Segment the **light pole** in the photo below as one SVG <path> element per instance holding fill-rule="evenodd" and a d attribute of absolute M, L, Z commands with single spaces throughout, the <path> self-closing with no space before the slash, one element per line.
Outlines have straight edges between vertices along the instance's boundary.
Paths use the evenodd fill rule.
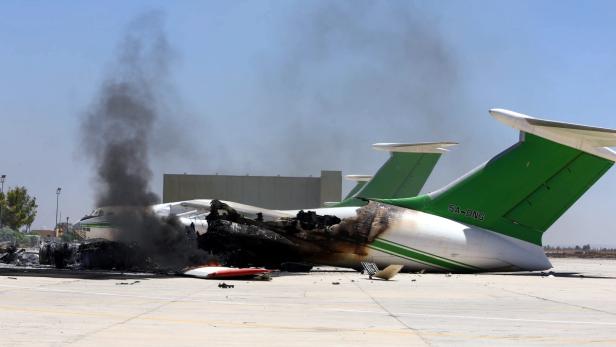
<path fill-rule="evenodd" d="M 6 176 L 7 175 L 3 174 L 0 177 L 0 179 L 1 191 L 3 195 L 3 188 L 4 182 L 6 178 Z M 0 229 L 4 228 L 3 227 L 2 216 L 2 204 L 0 204 Z M 5 198 L 4 200 L 6 200 Z"/>
<path fill-rule="evenodd" d="M 57 227 L 58 223 L 58 214 L 59 200 L 59 196 L 61 191 L 61 187 L 58 187 L 56 191 L 57 198 L 56 211 L 56 219 L 54 229 Z"/>

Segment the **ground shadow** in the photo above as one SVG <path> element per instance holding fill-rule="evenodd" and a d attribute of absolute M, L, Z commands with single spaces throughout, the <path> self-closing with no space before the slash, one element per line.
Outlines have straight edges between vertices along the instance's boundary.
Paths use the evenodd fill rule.
<path fill-rule="evenodd" d="M 517 276 L 540 277 L 548 277 L 573 278 L 577 278 L 582 279 L 586 278 L 591 279 L 616 279 L 616 277 L 610 276 L 603 276 L 582 274 L 577 272 L 526 272 L 504 273 L 483 273 L 478 275 L 487 275 L 510 276 Z"/>
<path fill-rule="evenodd" d="M 128 272 L 104 270 L 63 269 L 58 269 L 50 267 L 32 268 L 34 267 L 0 267 L 0 277 L 4 276 L 13 279 L 17 279 L 20 277 L 39 277 L 58 278 L 77 279 L 100 280 L 140 280 L 181 277 L 199 279 L 204 279 L 177 273 Z M 310 274 L 307 272 L 284 272 L 274 271 L 270 274 L 271 278 L 293 276 L 303 276 Z M 247 281 L 263 281 L 263 279 L 255 278 L 217 278 L 206 280 Z"/>
<path fill-rule="evenodd" d="M 384 279 L 373 277 L 374 278 L 364 277 L 363 280 L 370 281 L 388 282 L 397 282 L 397 280 L 392 278 L 388 280 L 386 279 Z"/>
<path fill-rule="evenodd" d="M 321 273 L 359 273 L 359 271 L 352 269 L 348 269 L 337 268 L 333 269 L 311 269 L 310 272 Z"/>
<path fill-rule="evenodd" d="M 74 279 L 107 280 L 111 279 L 118 280 L 134 280 L 156 278 L 169 278 L 176 277 L 172 274 L 145 273 L 135 272 L 123 272 L 115 271 L 93 270 L 60 269 L 50 268 L 14 268 L 0 268 L 0 276 L 5 276 L 10 278 L 29 277 L 69 278 Z"/>
<path fill-rule="evenodd" d="M 310 274 L 310 272 L 294 272 L 278 271 L 274 271 L 270 274 L 272 278 L 279 277 L 290 277 L 301 276 L 305 276 Z"/>

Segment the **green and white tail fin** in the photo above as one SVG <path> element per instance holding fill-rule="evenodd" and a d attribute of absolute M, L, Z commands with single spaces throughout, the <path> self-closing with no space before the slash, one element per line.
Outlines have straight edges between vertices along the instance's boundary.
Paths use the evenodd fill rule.
<path fill-rule="evenodd" d="M 348 180 L 354 181 L 357 183 L 356 184 L 351 191 L 347 194 L 343 200 L 345 200 L 354 197 L 365 185 L 365 184 L 373 178 L 373 176 L 369 175 L 347 175 L 344 177 Z"/>
<path fill-rule="evenodd" d="M 390 157 L 372 178 L 365 182 L 359 180 L 370 176 L 352 175 L 346 177 L 350 179 L 358 180 L 358 184 L 342 202 L 328 205 L 332 207 L 355 206 L 362 206 L 366 201 L 358 198 L 382 199 L 387 198 L 398 198 L 418 195 L 442 154 L 448 151 L 448 147 L 458 145 L 453 142 L 436 142 L 431 143 L 402 144 L 404 143 L 378 143 L 373 145 L 374 149 L 390 152 Z"/>
<path fill-rule="evenodd" d="M 374 177 L 370 175 L 346 175 L 345 179 L 356 182 L 356 184 L 348 194 L 343 198 L 342 202 L 338 201 L 339 202 L 325 202 L 323 207 L 332 207 L 349 206 L 353 205 L 344 205 L 345 201 L 347 203 L 351 201 L 357 202 L 359 207 L 363 201 L 357 199 L 353 199 L 359 190 L 360 191 L 364 185 Z"/>
<path fill-rule="evenodd" d="M 616 162 L 616 152 L 607 147 L 616 146 L 616 130 L 592 127 L 537 119 L 507 110 L 494 109 L 489 112 L 498 120 L 521 131 L 520 141 L 481 166 L 442 189 L 430 194 L 408 199 L 379 200 L 384 202 L 426 212 L 480 227 L 540 245 L 543 233 L 599 179 Z"/>

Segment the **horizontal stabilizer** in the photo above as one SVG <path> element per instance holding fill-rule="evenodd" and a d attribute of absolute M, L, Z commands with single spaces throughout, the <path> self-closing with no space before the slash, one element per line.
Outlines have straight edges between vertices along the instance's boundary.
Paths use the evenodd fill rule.
<path fill-rule="evenodd" d="M 378 143 L 373 145 L 374 149 L 381 150 L 389 152 L 389 158 L 373 176 L 363 175 L 349 175 L 345 178 L 356 182 L 355 186 L 336 207 L 353 206 L 364 206 L 366 198 L 398 198 L 417 195 L 423 187 L 434 167 L 443 153 L 449 151 L 445 148 L 458 144 L 453 142 L 431 142 L 429 143 Z"/>
<path fill-rule="evenodd" d="M 345 179 L 352 181 L 361 182 L 366 182 L 370 180 L 374 176 L 370 175 L 347 175 L 346 174 Z"/>
<path fill-rule="evenodd" d="M 490 112 L 493 117 L 509 126 L 524 132 L 536 135 L 561 144 L 611 161 L 616 163 L 616 152 L 607 147 L 616 147 L 616 129 L 603 128 L 567 123 L 545 120 L 532 117 L 511 111 L 502 109 L 491 109 Z"/>
<path fill-rule="evenodd" d="M 416 143 L 412 144 L 408 143 L 377 143 L 372 145 L 373 149 L 391 152 L 406 153 L 443 153 L 448 151 L 447 147 L 448 148 L 459 144 L 455 142 L 429 142 L 427 143 Z"/>

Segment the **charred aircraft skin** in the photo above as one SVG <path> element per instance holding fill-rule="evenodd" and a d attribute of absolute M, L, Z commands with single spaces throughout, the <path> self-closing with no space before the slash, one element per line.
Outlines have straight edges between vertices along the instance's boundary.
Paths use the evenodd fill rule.
<path fill-rule="evenodd" d="M 208 222 L 208 231 L 199 237 L 199 246 L 219 258 L 222 263 L 233 266 L 262 266 L 279 269 L 283 263 L 309 263 L 321 265 L 335 265 L 348 266 L 350 258 L 357 268 L 360 264 L 356 259 L 364 259 L 370 254 L 367 245 L 388 228 L 390 221 L 399 215 L 399 208 L 375 202 L 357 209 L 355 216 L 342 219 L 332 215 L 320 215 L 313 211 L 299 211 L 293 218 L 281 218 L 271 221 L 264 221 L 259 216 L 255 219 L 245 218 L 226 204 L 217 200 L 212 200 L 210 213 L 207 218 Z"/>

